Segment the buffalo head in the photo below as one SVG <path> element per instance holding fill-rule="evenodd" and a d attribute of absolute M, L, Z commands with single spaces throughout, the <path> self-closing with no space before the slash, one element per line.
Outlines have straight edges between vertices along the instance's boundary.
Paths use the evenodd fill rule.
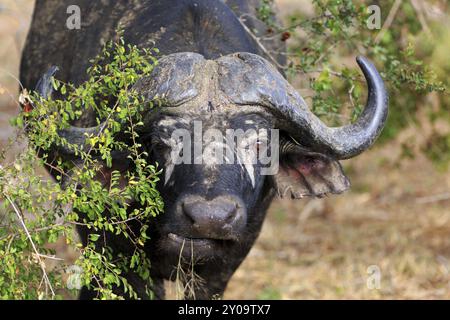
<path fill-rule="evenodd" d="M 209 61 L 197 53 L 177 53 L 163 57 L 154 71 L 154 76 L 140 79 L 134 87 L 149 100 L 160 99 L 162 107 L 153 109 L 144 115 L 145 124 L 140 135 L 141 143 L 147 150 L 151 161 L 159 163 L 165 171 L 159 187 L 165 203 L 165 211 L 152 226 L 152 253 L 167 262 L 168 268 L 176 264 L 181 252 L 185 259 L 231 261 L 236 252 L 247 253 L 259 231 L 268 205 L 275 193 L 283 197 L 300 198 L 310 196 L 320 197 L 330 193 L 340 193 L 349 188 L 349 182 L 343 173 L 338 160 L 354 157 L 370 147 L 379 135 L 386 121 L 388 97 L 382 80 L 372 63 L 360 56 L 356 59 L 367 81 L 368 97 L 366 106 L 356 122 L 342 127 L 328 127 L 310 111 L 302 98 L 275 68 L 262 57 L 248 53 L 236 53 Z M 90 128 L 71 127 L 59 133 L 71 143 L 85 144 L 85 133 L 97 133 L 101 126 Z M 278 154 L 277 163 L 263 163 L 257 155 L 262 143 L 268 154 Z M 43 79 L 38 87 L 42 95 L 47 96 L 52 91 L 47 79 L 56 70 L 51 70 Z M 245 161 L 241 149 L 250 150 L 251 161 Z M 225 161 L 217 161 L 216 150 L 222 150 Z M 228 154 L 230 140 L 237 143 Z M 70 150 L 61 149 L 62 154 L 70 155 Z M 237 132 L 242 133 L 238 140 L 232 134 Z"/>

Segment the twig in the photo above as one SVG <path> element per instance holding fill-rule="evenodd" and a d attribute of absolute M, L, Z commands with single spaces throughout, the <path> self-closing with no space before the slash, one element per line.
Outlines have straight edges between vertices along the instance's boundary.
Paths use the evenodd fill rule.
<path fill-rule="evenodd" d="M 428 36 L 432 36 L 432 34 L 429 27 L 427 22 L 426 21 L 425 16 L 423 13 L 423 7 L 421 3 L 416 0 L 410 0 L 411 4 L 416 12 L 418 18 L 420 23 L 421 24 L 424 31 Z"/>
<path fill-rule="evenodd" d="M 56 257 L 57 256 L 52 256 L 41 254 L 38 255 L 41 257 L 47 259 L 59 261 L 64 261 L 64 259 Z"/>
<path fill-rule="evenodd" d="M 125 224 L 128 222 L 136 220 L 143 216 L 144 216 L 145 213 L 141 213 L 137 215 L 126 219 L 124 220 L 115 221 L 108 223 L 111 225 L 116 225 Z M 88 223 L 84 223 L 76 221 L 68 221 L 65 223 L 81 226 L 89 226 L 92 224 Z"/>
<path fill-rule="evenodd" d="M 45 269 L 45 265 L 41 259 L 41 255 L 38 251 L 27 228 L 27 227 L 19 210 L 16 206 L 15 204 L 7 194 L 4 194 L 5 198 L 6 198 L 13 208 L 30 242 L 39 264 L 40 268 L 41 268 L 46 285 L 50 290 L 52 294 L 52 299 L 55 295 L 55 293 L 52 286 Z"/>
<path fill-rule="evenodd" d="M 319 64 L 321 60 L 323 60 L 326 56 L 332 49 L 336 47 L 337 43 L 338 42 L 334 42 L 332 45 L 327 48 L 315 62 L 317 64 Z"/>
<path fill-rule="evenodd" d="M 29 230 L 30 233 L 33 233 L 40 232 L 53 229 L 60 226 L 64 226 L 63 222 L 59 224 L 56 224 L 44 227 L 32 229 L 33 230 Z M 13 233 L 6 235 L 8 236 L 0 237 L 0 240 L 3 240 L 9 237 L 15 237 L 20 235 L 23 234 L 24 231 L 18 231 L 17 233 Z"/>
<path fill-rule="evenodd" d="M 353 83 L 351 87 L 348 91 L 348 95 L 350 99 L 351 104 L 354 110 L 355 106 L 354 100 L 352 94 L 354 90 L 355 86 Z"/>
<path fill-rule="evenodd" d="M 5 69 L 1 68 L 0 71 L 5 73 L 9 76 L 13 78 L 13 79 L 17 81 L 17 82 L 21 88 L 22 91 L 24 89 L 23 85 L 19 79 L 14 75 L 10 72 Z"/>
<path fill-rule="evenodd" d="M 361 78 L 362 77 L 355 76 L 357 77 L 346 77 L 340 72 L 335 71 L 330 69 L 327 69 L 328 73 L 334 76 L 341 78 L 347 78 L 353 80 L 353 81 L 364 82 Z M 313 70 L 306 72 L 302 72 L 305 73 L 321 73 L 325 70 L 323 69 L 315 69 L 317 70 Z"/>
<path fill-rule="evenodd" d="M 315 199 L 310 199 L 305 206 L 298 217 L 298 225 L 302 225 L 314 212 L 314 211 L 318 211 L 322 209 L 323 204 L 321 200 Z"/>
<path fill-rule="evenodd" d="M 246 26 L 244 22 L 246 20 L 242 18 L 246 15 L 243 15 L 238 19 L 240 23 L 245 30 L 252 38 L 260 48 L 267 56 L 278 68 L 283 70 L 287 69 L 287 66 L 284 66 L 279 63 L 271 54 L 265 47 L 261 42 L 259 38 Z"/>
<path fill-rule="evenodd" d="M 291 31 L 295 30 L 295 29 L 311 23 L 315 21 L 319 20 L 323 18 L 329 18 L 333 16 L 328 13 L 324 13 L 324 14 L 308 19 L 300 21 L 301 22 L 296 23 L 284 28 L 280 28 L 277 32 L 275 32 L 269 36 L 265 36 L 260 38 L 263 40 L 272 40 L 277 37 L 278 37 L 284 33 L 284 32 Z M 252 15 L 246 14 L 246 16 L 252 17 L 256 19 L 258 19 L 258 18 Z"/>
<path fill-rule="evenodd" d="M 183 242 L 180 251 L 178 259 L 177 269 L 175 282 L 176 286 L 176 290 L 177 300 L 181 300 L 184 296 L 184 287 L 182 283 L 181 277 L 184 272 L 181 265 L 182 258 L 182 254 L 184 249 L 185 243 L 185 239 L 183 239 Z M 182 291 L 183 289 L 183 293 Z"/>
<path fill-rule="evenodd" d="M 386 31 L 391 25 L 400 6 L 402 2 L 402 0 L 396 0 L 392 7 L 384 24 L 383 25 L 381 30 L 377 35 L 374 40 L 375 44 L 378 44 L 381 39 Z"/>
<path fill-rule="evenodd" d="M 422 197 L 416 199 L 416 203 L 421 204 L 425 204 L 430 203 L 443 201 L 448 200 L 450 199 L 450 192 L 446 192 L 448 193 L 445 193 L 434 195 Z"/>

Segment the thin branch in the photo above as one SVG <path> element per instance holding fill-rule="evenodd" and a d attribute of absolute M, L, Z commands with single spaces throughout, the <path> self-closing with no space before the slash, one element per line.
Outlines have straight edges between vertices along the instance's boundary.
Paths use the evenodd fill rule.
<path fill-rule="evenodd" d="M 348 91 L 348 95 L 350 99 L 351 104 L 353 109 L 355 109 L 355 103 L 352 95 L 355 88 L 355 86 L 353 83 L 351 87 Z"/>
<path fill-rule="evenodd" d="M 15 212 L 30 242 L 39 264 L 40 268 L 41 268 L 46 285 L 50 290 L 52 294 L 52 299 L 55 295 L 55 293 L 52 286 L 45 269 L 45 265 L 41 258 L 42 255 L 39 253 L 30 234 L 22 216 L 22 215 L 19 210 L 16 206 L 15 204 L 7 194 L 4 194 L 5 197 L 11 205 Z"/>
<path fill-rule="evenodd" d="M 5 73 L 16 81 L 17 81 L 17 82 L 21 88 L 22 91 L 24 89 L 23 85 L 19 79 L 14 75 L 10 72 L 5 69 L 1 68 L 0 71 Z"/>
<path fill-rule="evenodd" d="M 423 4 L 421 3 L 416 0 L 410 0 L 411 3 L 414 9 L 415 10 L 420 23 L 421 24 L 424 31 L 428 36 L 432 36 L 432 34 L 429 27 L 424 14 L 423 13 Z"/>
<path fill-rule="evenodd" d="M 293 31 L 297 28 L 310 24 L 314 21 L 317 21 L 323 18 L 329 18 L 333 16 L 327 13 L 325 13 L 318 16 L 298 22 L 284 28 L 280 28 L 277 32 L 271 33 L 273 34 L 266 36 L 260 38 L 263 40 L 272 40 L 280 36 L 285 32 Z M 247 14 L 247 16 L 252 17 L 253 17 L 257 19 L 259 18 Z"/>
<path fill-rule="evenodd" d="M 374 44 L 378 44 L 380 40 L 381 40 L 387 29 L 389 29 L 402 2 L 402 0 L 396 0 L 391 9 L 385 22 L 382 27 L 381 31 L 379 32 L 374 40 Z"/>
<path fill-rule="evenodd" d="M 32 229 L 33 230 L 29 230 L 30 234 L 33 233 L 40 232 L 44 231 L 51 230 L 57 227 L 64 226 L 63 222 L 59 224 L 56 224 L 44 227 Z M 16 233 L 11 233 L 6 236 L 0 238 L 0 240 L 3 240 L 10 237 L 14 237 L 22 235 L 25 232 L 20 230 Z"/>
<path fill-rule="evenodd" d="M 353 81 L 364 82 L 361 77 L 348 77 L 344 76 L 341 72 L 338 72 L 333 70 L 327 69 L 327 70 L 329 73 L 330 74 L 337 77 L 346 79 L 347 78 L 353 80 Z M 305 73 L 321 73 L 325 70 L 323 69 L 315 69 L 317 70 L 313 70 L 306 72 L 302 72 Z"/>
<path fill-rule="evenodd" d="M 326 49 L 316 61 L 315 63 L 317 64 L 320 63 L 321 59 L 322 61 L 330 51 L 335 48 L 338 43 L 336 42 L 334 42 L 333 44 Z"/>
<path fill-rule="evenodd" d="M 40 257 L 47 259 L 58 261 L 64 261 L 64 259 L 56 257 L 57 256 L 52 255 L 52 256 L 41 254 L 39 254 L 39 258 Z M 36 256 L 34 253 L 33 256 Z"/>
<path fill-rule="evenodd" d="M 116 225 L 125 224 L 128 222 L 136 220 L 140 218 L 145 215 L 145 213 L 141 213 L 137 215 L 126 219 L 117 221 L 109 222 L 110 225 Z M 84 223 L 76 221 L 67 221 L 68 224 L 70 224 L 82 226 L 90 226 L 93 224 L 89 223 Z"/>
<path fill-rule="evenodd" d="M 422 197 L 416 199 L 416 203 L 421 204 L 425 204 L 443 201 L 448 200 L 450 199 L 450 192 L 445 193 L 428 196 Z"/>
<path fill-rule="evenodd" d="M 240 23 L 245 30 L 252 38 L 260 48 L 263 52 L 263 53 L 267 55 L 270 59 L 278 68 L 283 70 L 287 69 L 287 66 L 284 66 L 279 63 L 271 54 L 262 43 L 258 37 L 247 27 L 244 22 L 246 20 L 242 18 L 246 15 L 243 15 L 238 19 Z"/>

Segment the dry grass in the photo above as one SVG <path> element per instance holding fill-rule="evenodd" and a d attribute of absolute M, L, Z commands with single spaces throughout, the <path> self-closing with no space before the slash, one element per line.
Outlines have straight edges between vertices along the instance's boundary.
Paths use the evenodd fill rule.
<path fill-rule="evenodd" d="M 21 50 L 28 30 L 34 1 L 30 0 L 0 0 L 0 129 L 0 145 L 3 145 L 14 132 L 8 122 L 11 116 L 15 115 L 19 111 L 15 102 L 19 86 L 17 79 L 20 59 Z"/>
<path fill-rule="evenodd" d="M 257 297 L 291 299 L 329 298 L 365 299 L 370 298 L 397 299 L 446 299 L 450 297 L 450 199 L 424 204 L 418 203 L 418 199 L 426 195 L 445 193 L 450 189 L 450 174 L 436 172 L 426 160 L 420 157 L 412 161 L 403 162 L 400 168 L 396 168 L 384 155 L 395 149 L 394 144 L 367 153 L 351 163 L 353 169 L 350 177 L 353 183 L 353 191 L 339 197 L 311 201 L 316 204 L 307 219 L 302 218 L 305 208 L 312 202 L 277 201 L 273 204 L 259 240 L 242 266 L 237 272 L 230 284 L 225 298 L 239 298 L 248 299 Z M 369 279 L 368 268 L 374 264 L 381 270 L 381 286 L 379 290 L 370 290 L 367 285 Z"/>
<path fill-rule="evenodd" d="M 344 164 L 353 184 L 352 191 L 340 196 L 321 200 L 302 201 L 276 200 L 271 207 L 261 235 L 249 256 L 234 276 L 225 295 L 226 299 L 278 298 L 283 299 L 345 298 L 350 299 L 372 298 L 391 299 L 450 299 L 450 199 L 424 198 L 450 192 L 450 171 L 436 170 L 427 159 L 421 156 L 411 160 L 399 160 L 401 142 L 415 139 L 414 143 L 418 146 L 422 143 L 421 138 L 430 132 L 425 121 L 419 128 L 411 126 L 396 140 L 372 150 L 359 157 Z M 0 132 L 2 141 L 13 132 L 7 124 L 9 118 L 17 109 L 8 93 L 16 94 L 17 84 L 7 73 L 17 75 L 20 49 L 31 13 L 33 0 L 0 0 L 0 86 L 8 90 L 0 95 Z M 377 265 L 381 272 L 380 290 L 367 288 L 368 268 L 373 265 Z M 282 12 L 290 12 L 300 5 L 294 0 L 278 0 L 283 5 Z M 60 248 L 60 256 L 65 254 L 66 249 Z M 444 124 L 442 130 L 449 130 Z"/>

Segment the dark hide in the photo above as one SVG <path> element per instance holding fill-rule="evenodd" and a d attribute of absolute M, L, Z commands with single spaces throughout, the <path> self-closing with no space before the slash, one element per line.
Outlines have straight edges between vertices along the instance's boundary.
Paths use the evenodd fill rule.
<path fill-rule="evenodd" d="M 230 278 L 249 252 L 260 231 L 268 207 L 275 194 L 295 198 L 310 196 L 321 197 L 329 193 L 340 193 L 349 188 L 349 182 L 337 160 L 352 157 L 368 148 L 379 134 L 387 115 L 387 97 L 381 79 L 374 66 L 363 58 L 358 61 L 368 81 L 369 101 L 360 120 L 343 128 L 328 128 L 310 112 L 300 95 L 290 86 L 275 66 L 285 65 L 284 44 L 280 39 L 262 41 L 263 49 L 247 31 L 254 30 L 257 36 L 263 35 L 269 28 L 256 18 L 256 10 L 261 0 L 101 0 L 37 0 L 31 28 L 23 54 L 21 68 L 21 80 L 25 88 L 35 88 L 38 81 L 54 64 L 61 70 L 56 76 L 63 81 L 79 84 L 85 80 L 89 60 L 99 54 L 103 43 L 115 37 L 115 31 L 120 24 L 124 32 L 125 41 L 143 48 L 157 47 L 163 56 L 152 77 L 140 79 L 134 87 L 150 99 L 156 94 L 164 97 L 164 104 L 159 111 L 148 115 L 140 140 L 151 161 L 160 163 L 165 171 L 158 187 L 165 204 L 165 212 L 151 221 L 149 232 L 151 239 L 145 248 L 152 261 L 151 275 L 154 282 L 153 290 L 157 298 L 164 298 L 163 279 L 175 279 L 179 257 L 181 268 L 189 270 L 193 263 L 195 273 L 201 280 L 197 281 L 193 291 L 187 292 L 187 298 L 210 299 L 222 295 Z M 263 175 L 260 162 L 250 167 L 239 164 L 172 164 L 169 153 L 177 147 L 170 134 L 181 127 L 193 133 L 197 120 L 203 124 L 203 130 L 214 129 L 223 132 L 227 129 L 256 130 L 281 129 L 279 173 L 269 176 Z M 66 29 L 67 8 L 70 4 L 81 7 L 82 30 Z M 107 234 L 103 240 L 117 252 L 131 253 L 134 247 L 125 239 Z M 148 298 L 143 284 L 135 274 L 130 273 L 126 276 L 141 298 Z M 74 126 L 87 127 L 95 125 L 95 116 L 91 110 L 87 110 Z M 60 133 L 69 136 L 78 131 L 74 141 L 83 141 L 82 128 Z M 113 162 L 113 168 L 122 172 L 128 169 L 125 161 Z M 248 147 L 258 150 L 259 141 L 246 136 Z M 45 93 L 51 69 L 39 86 Z M 86 241 L 89 230 L 79 227 L 81 238 Z M 83 289 L 81 299 L 93 298 L 93 293 Z M 104 169 L 103 174 L 107 177 L 112 168 Z M 279 52 L 268 56 L 265 52 Z M 211 142 L 202 141 L 205 147 Z"/>

